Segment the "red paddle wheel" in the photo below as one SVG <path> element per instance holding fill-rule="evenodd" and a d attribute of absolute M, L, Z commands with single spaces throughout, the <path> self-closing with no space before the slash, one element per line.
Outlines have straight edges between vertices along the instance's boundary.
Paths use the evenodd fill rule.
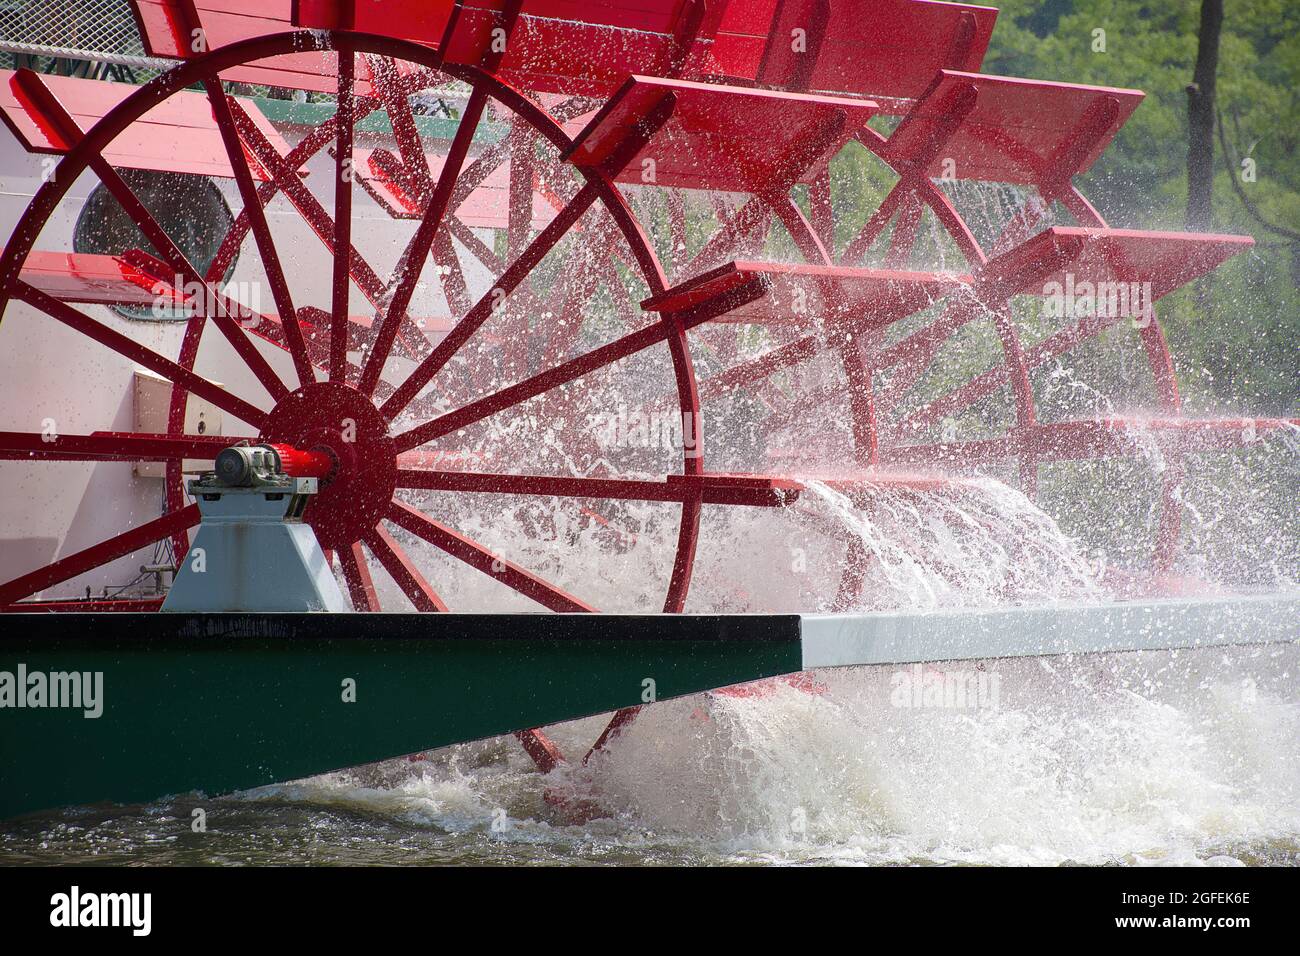
<path fill-rule="evenodd" d="M 642 567 L 670 613 L 685 609 L 705 506 L 790 506 L 814 458 L 834 484 L 868 506 L 874 488 L 942 488 L 945 475 L 1005 461 L 1032 495 L 1041 463 L 1128 455 L 1152 439 L 1167 457 L 1151 578 L 1170 570 L 1178 537 L 1183 455 L 1242 444 L 1244 423 L 1183 419 L 1169 351 L 1151 304 L 1252 244 L 1248 237 L 1113 230 L 1075 187 L 1143 97 L 1140 92 L 979 74 L 996 10 L 925 0 L 776 3 L 766 0 L 577 4 L 563 0 L 268 0 L 262 3 L 134 0 L 146 48 L 178 65 L 141 88 L 18 71 L 0 77 L 0 112 L 28 150 L 62 157 L 23 215 L 0 260 L 0 295 L 173 383 L 165 432 L 0 433 L 0 457 L 18 460 L 165 462 L 164 514 L 0 584 L 0 607 L 10 610 L 143 610 L 157 601 L 73 600 L 59 585 L 166 538 L 180 557 L 199 512 L 186 498 L 183 471 L 240 438 L 315 452 L 334 464 L 306 515 L 361 612 L 381 609 L 380 567 L 417 611 L 455 610 L 458 596 L 431 582 L 409 553 L 418 540 L 549 611 L 596 611 L 581 589 L 489 545 L 456 521 L 481 512 L 528 521 L 558 541 L 600 530 L 636 557 L 626 507 L 672 508 L 676 544 L 662 568 Z M 1059 356 L 1131 320 L 1160 417 L 1053 420 L 1042 413 L 1038 376 Z M 120 170 L 157 170 L 231 180 L 243 204 L 209 264 L 192 262 Z M 83 175 L 97 179 L 139 233 L 110 254 L 64 253 L 37 248 L 46 225 Z M 584 423 L 608 413 L 612 396 L 634 396 L 680 424 L 671 449 L 599 448 Z M 1083 287 L 1136 293 L 1127 307 L 1067 318 L 1026 345 L 1017 310 Z M 278 88 L 330 104 L 330 115 L 290 145 L 242 89 Z M 188 316 L 165 350 L 100 307 L 158 307 L 161 303 Z M 1003 184 L 1016 206 L 990 228 L 972 222 L 958 186 Z M 997 349 L 984 370 L 954 382 L 944 352 L 977 327 Z M 875 209 L 861 209 L 862 184 L 838 175 L 845 158 L 867 153 L 887 188 Z M 857 539 L 848 540 L 837 606 L 856 606 L 869 559 Z M 191 395 L 242 424 L 219 436 L 186 432 Z M 234 264 L 268 290 L 273 310 L 254 310 L 225 291 Z M 826 443 L 790 455 L 792 426 L 823 421 Z M 742 397 L 755 439 L 740 453 L 725 438 Z M 520 737 L 543 771 L 562 758 L 539 732 Z M 375 218 L 359 211 L 357 183 L 388 220 L 387 243 L 374 242 Z M 238 371 L 228 386 L 200 369 L 216 350 Z M 291 212 L 314 239 L 286 248 L 281 217 Z M 323 252 L 331 267 L 314 296 L 307 263 Z M 577 502 L 579 518 L 564 531 L 552 517 L 559 501 Z M 635 716 L 620 710 L 596 748 Z M 1253 436 L 1288 423 L 1253 419 Z"/>

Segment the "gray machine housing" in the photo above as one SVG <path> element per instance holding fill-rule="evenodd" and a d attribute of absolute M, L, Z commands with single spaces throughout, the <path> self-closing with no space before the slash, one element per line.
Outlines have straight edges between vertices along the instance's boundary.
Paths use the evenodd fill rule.
<path fill-rule="evenodd" d="M 206 475 L 189 483 L 190 494 L 196 499 L 203 520 L 163 605 L 163 612 L 259 611 L 264 612 L 343 611 L 350 610 L 311 527 L 301 520 L 309 497 L 317 492 L 317 479 L 276 475 L 263 478 L 256 485 L 239 487 L 225 484 L 218 475 Z"/>

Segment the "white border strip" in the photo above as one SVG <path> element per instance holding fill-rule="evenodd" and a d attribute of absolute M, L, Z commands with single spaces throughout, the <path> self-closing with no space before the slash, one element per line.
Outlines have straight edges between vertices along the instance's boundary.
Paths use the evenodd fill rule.
<path fill-rule="evenodd" d="M 917 612 L 852 615 L 804 615 L 801 621 L 803 668 L 1055 655 L 1300 641 L 1300 596 L 1265 595 L 1245 597 L 1198 599 L 1171 599 L 1103 605 L 1036 606 L 982 611 Z"/>

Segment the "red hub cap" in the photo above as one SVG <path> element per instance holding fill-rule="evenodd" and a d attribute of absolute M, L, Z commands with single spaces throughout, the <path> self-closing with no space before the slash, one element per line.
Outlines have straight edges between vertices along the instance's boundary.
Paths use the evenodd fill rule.
<path fill-rule="evenodd" d="M 322 547 L 332 551 L 349 547 L 377 525 L 387 514 L 395 492 L 397 473 L 396 452 L 384 417 L 366 397 L 349 385 L 333 382 L 316 382 L 285 395 L 270 414 L 270 424 L 263 437 L 266 441 L 287 443 L 303 449 L 326 448 L 339 463 L 333 475 L 323 483 L 304 515 L 314 529 Z"/>

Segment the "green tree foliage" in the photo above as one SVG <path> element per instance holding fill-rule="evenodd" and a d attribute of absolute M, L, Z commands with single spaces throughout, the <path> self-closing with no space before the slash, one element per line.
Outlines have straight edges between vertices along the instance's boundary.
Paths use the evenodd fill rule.
<path fill-rule="evenodd" d="M 1218 101 L 1222 127 L 1215 139 L 1214 231 L 1253 235 L 1258 245 L 1249 253 L 1231 261 L 1197 286 L 1179 291 L 1162 302 L 1160 316 L 1178 360 L 1180 381 L 1191 411 L 1219 412 L 1246 411 L 1295 415 L 1300 403 L 1300 157 L 1300 7 L 1293 0 L 1232 0 L 1226 7 L 1220 51 Z M 1199 0 L 1002 0 L 984 72 L 1139 89 L 1148 96 L 1105 155 L 1083 179 L 1080 186 L 1113 225 L 1132 228 L 1182 230 L 1186 206 L 1187 93 L 1196 55 Z"/>

